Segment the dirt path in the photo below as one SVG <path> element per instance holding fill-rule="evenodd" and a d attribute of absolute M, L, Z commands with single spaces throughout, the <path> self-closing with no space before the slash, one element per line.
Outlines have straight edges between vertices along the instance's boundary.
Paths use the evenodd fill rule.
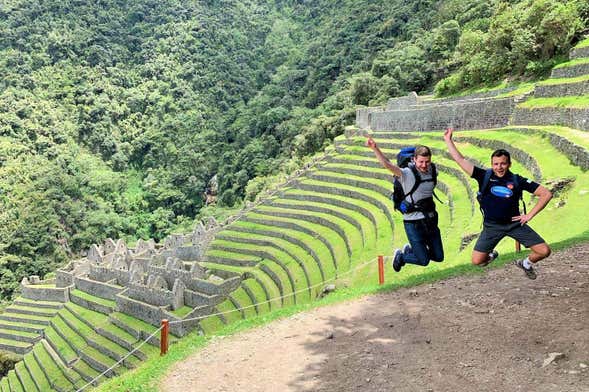
<path fill-rule="evenodd" d="M 303 313 L 260 328 L 215 341 L 205 349 L 174 367 L 160 385 L 162 391 L 391 391 L 518 391 L 589 392 L 589 243 L 555 254 L 541 263 L 537 281 L 528 280 L 521 271 L 511 264 L 476 277 L 461 277 L 422 286 L 364 298 Z M 561 353 L 563 357 L 545 365 L 551 353 Z"/>

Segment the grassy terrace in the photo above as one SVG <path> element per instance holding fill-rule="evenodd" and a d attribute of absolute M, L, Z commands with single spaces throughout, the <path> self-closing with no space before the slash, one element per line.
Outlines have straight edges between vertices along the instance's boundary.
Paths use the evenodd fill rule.
<path fill-rule="evenodd" d="M 203 331 L 230 334 L 301 310 L 379 290 L 376 284 L 376 263 L 366 266 L 362 264 L 379 254 L 390 255 L 392 247 L 400 247 L 405 241 L 401 215 L 393 211 L 388 196 L 391 186 L 387 171 L 379 167 L 370 151 L 363 146 L 363 138 L 357 138 L 340 145 L 328 164 L 318 167 L 299 179 L 299 184 L 286 188 L 264 205 L 253 210 L 243 219 L 233 223 L 217 237 L 216 244 L 231 251 L 233 257 L 251 257 L 253 248 L 281 258 L 296 281 L 294 290 L 304 286 L 304 274 L 297 260 L 305 263 L 310 282 L 322 282 L 321 268 L 327 282 L 338 273 L 338 291 L 323 300 L 310 303 L 276 302 L 254 305 L 254 301 L 263 302 L 276 296 L 279 289 L 273 279 L 280 274 L 274 267 L 272 277 L 256 266 L 234 266 L 205 262 L 206 267 L 236 271 L 245 274 L 246 278 L 230 300 L 219 305 L 216 310 L 227 313 L 222 317 L 211 317 L 201 323 Z M 499 145 L 528 152 L 537 163 L 543 183 L 573 177 L 574 182 L 551 201 L 544 212 L 534 218 L 532 225 L 557 249 L 576 239 L 584 239 L 589 235 L 583 223 L 571 211 L 581 210 L 589 201 L 589 175 L 551 144 L 548 135 L 557 135 L 585 149 L 589 148 L 589 134 L 562 127 L 516 127 L 480 132 L 456 132 L 457 143 L 464 155 L 487 165 L 491 152 Z M 481 273 L 481 269 L 470 266 L 471 243 L 460 249 L 462 236 L 480 231 L 481 216 L 471 194 L 476 182 L 460 174 L 456 164 L 444 154 L 445 145 L 439 132 L 426 132 L 407 134 L 392 132 L 388 134 L 379 133 L 377 141 L 388 155 L 393 156 L 400 145 L 420 143 L 434 147 L 434 160 L 439 166 L 439 181 L 444 184 L 447 193 L 442 199 L 453 204 L 438 205 L 447 259 L 442 263 L 432 263 L 427 269 L 408 265 L 397 275 L 387 266 L 385 273 L 388 289 L 416 284 L 464 273 Z M 157 364 L 149 360 L 136 377 L 123 376 L 98 388 L 103 391 L 115 387 L 122 389 L 135 385 L 150 386 L 165 367 L 205 344 L 208 338 L 194 335 L 174 346 L 174 353 Z M 515 259 L 512 241 L 506 240 L 499 245 L 501 256 L 494 268 Z M 534 172 L 528 162 L 521 162 L 514 158 L 512 171 L 531 178 Z M 284 273 L 280 275 L 281 286 L 292 289 Z M 552 230 L 554 220 L 566 226 L 567 230 Z M 529 206 L 535 202 L 528 196 L 526 200 Z M 357 272 L 354 266 L 362 266 Z"/>
<path fill-rule="evenodd" d="M 49 382 L 45 374 L 42 370 L 39 364 L 35 358 L 32 352 L 24 356 L 23 363 L 31 376 L 38 386 L 40 391 L 47 391 L 51 389 Z"/>
<path fill-rule="evenodd" d="M 577 83 L 589 81 L 589 75 L 582 75 L 584 76 L 580 76 L 572 78 L 552 78 L 541 81 L 536 84 L 538 85 L 557 85 L 564 84 Z"/>
<path fill-rule="evenodd" d="M 552 107 L 575 108 L 585 109 L 589 108 L 589 95 L 585 95 L 581 96 L 552 97 L 544 98 L 537 98 L 531 99 L 519 104 L 518 107 L 529 108 L 547 108 Z"/>
<path fill-rule="evenodd" d="M 589 47 L 589 38 L 587 38 L 578 43 L 575 47 L 576 48 L 578 48 Z"/>
<path fill-rule="evenodd" d="M 264 247 L 257 244 L 250 244 L 228 240 L 216 240 L 212 245 L 225 248 L 241 254 L 259 254 L 264 256 L 264 258 L 273 262 L 287 273 L 289 282 L 294 283 L 293 291 L 303 291 L 306 287 L 310 287 L 314 282 L 308 275 L 305 264 L 300 264 L 289 254 L 277 248 L 271 247 Z M 306 296 L 304 292 L 296 296 L 304 300 Z"/>
<path fill-rule="evenodd" d="M 580 59 L 575 59 L 570 61 L 559 64 L 553 68 L 557 69 L 569 67 L 580 65 L 589 64 L 589 58 L 578 58 Z"/>
<path fill-rule="evenodd" d="M 23 387 L 23 391 L 36 391 L 37 389 L 35 384 L 31 375 L 25 367 L 24 363 L 21 361 L 15 365 L 15 372 Z"/>

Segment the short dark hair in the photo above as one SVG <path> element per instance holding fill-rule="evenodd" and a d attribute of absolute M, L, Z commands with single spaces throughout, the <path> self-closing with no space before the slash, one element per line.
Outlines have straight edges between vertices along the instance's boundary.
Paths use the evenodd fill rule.
<path fill-rule="evenodd" d="M 426 157 L 430 157 L 432 156 L 431 149 L 428 147 L 423 145 L 419 145 L 415 147 L 414 156 L 415 157 L 422 156 Z"/>
<path fill-rule="evenodd" d="M 496 157 L 506 156 L 507 158 L 508 163 L 511 163 L 511 159 L 510 154 L 507 150 L 503 149 L 497 149 L 492 153 L 491 158 Z"/>

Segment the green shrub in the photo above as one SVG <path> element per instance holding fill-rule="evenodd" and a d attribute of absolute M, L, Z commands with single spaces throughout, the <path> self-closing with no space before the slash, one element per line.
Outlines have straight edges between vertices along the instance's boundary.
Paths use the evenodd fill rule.
<path fill-rule="evenodd" d="M 14 369 L 15 364 L 20 360 L 13 355 L 13 354 L 1 351 L 0 352 L 0 377 L 3 377 L 7 375 L 10 370 Z"/>

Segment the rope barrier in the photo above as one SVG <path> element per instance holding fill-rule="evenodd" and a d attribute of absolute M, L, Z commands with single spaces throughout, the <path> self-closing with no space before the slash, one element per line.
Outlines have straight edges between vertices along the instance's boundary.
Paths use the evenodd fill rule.
<path fill-rule="evenodd" d="M 132 350 L 125 356 L 109 368 L 104 371 L 82 387 L 75 392 L 81 392 L 96 381 L 101 378 L 109 372 L 120 365 L 124 361 L 136 352 L 140 348 L 158 333 L 163 327 L 162 325 L 148 337 L 144 340 L 136 347 Z"/>
<path fill-rule="evenodd" d="M 169 326 L 175 324 L 180 324 L 185 322 L 201 320 L 206 318 L 218 316 L 247 309 L 279 299 L 283 299 L 324 285 L 329 282 L 334 281 L 354 272 L 372 263 L 376 260 L 379 260 L 379 284 L 381 284 L 381 270 L 382 256 L 379 256 L 363 263 L 356 265 L 355 267 L 344 272 L 337 277 L 333 277 L 323 281 L 321 283 L 314 285 L 283 295 L 261 302 L 256 303 L 251 305 L 230 310 L 193 318 L 173 321 L 162 320 L 162 325 L 158 328 L 149 336 L 117 362 L 87 383 L 75 392 L 81 392 L 111 371 L 117 367 L 137 351 L 157 334 L 165 329 L 169 331 Z M 165 355 L 167 351 L 167 335 L 165 341 L 165 348 L 162 347 L 160 355 Z"/>
<path fill-rule="evenodd" d="M 358 265 L 354 268 L 347 271 L 341 274 L 337 277 L 330 278 L 318 284 L 307 287 L 284 295 L 278 296 L 268 300 L 262 302 L 258 302 L 254 304 L 230 310 L 187 319 L 172 321 L 169 322 L 170 325 L 175 324 L 180 324 L 184 322 L 201 320 L 207 318 L 231 313 L 244 310 L 264 304 L 269 303 L 278 299 L 284 299 L 320 286 L 324 285 L 329 282 L 334 281 L 367 265 L 374 262 L 378 258 L 374 258 L 369 261 Z"/>

